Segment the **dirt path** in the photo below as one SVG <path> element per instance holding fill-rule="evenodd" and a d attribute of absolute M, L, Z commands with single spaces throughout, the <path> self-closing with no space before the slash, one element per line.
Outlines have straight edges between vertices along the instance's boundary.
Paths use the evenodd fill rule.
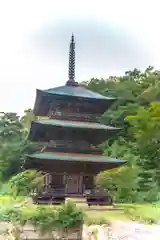
<path fill-rule="evenodd" d="M 93 225 L 89 227 L 85 225 L 84 224 L 83 233 L 83 240 L 160 240 L 160 225 L 146 225 L 133 222 L 129 221 L 114 221 L 110 227 L 109 227 L 105 225 L 100 226 L 98 225 Z M 30 227 L 27 232 L 28 238 L 26 239 L 37 239 L 38 236 Z M 0 228 L 4 230 L 7 226 L 5 223 L 1 222 L 0 224 Z M 6 240 L 6 236 L 0 235 L 0 240 Z"/>
<path fill-rule="evenodd" d="M 127 222 L 117 221 L 112 224 L 109 228 L 103 225 L 104 226 L 92 226 L 88 228 L 84 226 L 83 239 L 86 240 L 95 240 L 96 238 L 95 236 L 97 235 L 97 239 L 104 240 L 160 240 L 160 226 L 156 225 L 148 225 L 140 224 L 132 222 Z M 86 230 L 86 235 L 85 233 Z M 92 232 L 93 234 L 90 233 Z M 90 239 L 89 237 L 90 234 Z"/>

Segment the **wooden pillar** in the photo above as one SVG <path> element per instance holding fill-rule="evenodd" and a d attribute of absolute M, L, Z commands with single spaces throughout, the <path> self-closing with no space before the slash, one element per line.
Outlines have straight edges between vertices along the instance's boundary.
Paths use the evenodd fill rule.
<path fill-rule="evenodd" d="M 80 173 L 79 178 L 79 194 L 82 194 L 83 192 L 83 173 Z"/>
<path fill-rule="evenodd" d="M 67 174 L 68 173 L 64 172 L 63 179 L 64 189 L 66 195 L 67 192 Z"/>
<path fill-rule="evenodd" d="M 94 187 L 94 179 L 93 181 L 94 175 L 90 174 L 85 174 L 83 178 L 83 180 L 84 190 L 91 189 L 95 188 Z"/>
<path fill-rule="evenodd" d="M 48 173 L 45 173 L 44 176 L 44 192 L 48 192 L 50 185 L 50 184 L 52 180 L 52 175 Z"/>

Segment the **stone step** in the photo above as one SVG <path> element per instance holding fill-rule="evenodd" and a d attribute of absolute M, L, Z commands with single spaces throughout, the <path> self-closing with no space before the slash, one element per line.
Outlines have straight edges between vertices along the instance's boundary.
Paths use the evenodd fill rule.
<path fill-rule="evenodd" d="M 70 200 L 75 202 L 78 203 L 82 203 L 86 202 L 86 198 L 84 197 L 70 197 L 65 200 Z"/>

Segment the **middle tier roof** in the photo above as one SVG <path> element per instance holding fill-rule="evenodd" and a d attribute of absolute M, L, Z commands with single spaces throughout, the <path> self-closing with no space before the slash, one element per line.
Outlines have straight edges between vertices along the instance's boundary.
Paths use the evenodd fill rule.
<path fill-rule="evenodd" d="M 35 136 L 40 134 L 40 132 L 52 131 L 58 131 L 64 129 L 69 130 L 69 129 L 77 131 L 86 131 L 84 132 L 93 131 L 98 133 L 100 134 L 96 135 L 96 138 L 98 138 L 98 135 L 102 136 L 102 141 L 104 138 L 104 140 L 108 138 L 107 136 L 111 137 L 112 136 L 117 133 L 122 129 L 98 123 L 88 122 L 66 121 L 68 120 L 47 119 L 42 119 L 44 120 L 33 121 L 31 124 L 31 126 L 29 134 L 29 139 L 35 141 L 37 138 Z"/>

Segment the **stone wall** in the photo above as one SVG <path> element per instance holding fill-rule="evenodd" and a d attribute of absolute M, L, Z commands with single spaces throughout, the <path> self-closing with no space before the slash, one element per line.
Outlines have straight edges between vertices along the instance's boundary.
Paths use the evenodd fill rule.
<path fill-rule="evenodd" d="M 1 234 L 0 235 L 0 240 L 22 240 L 49 240 L 58 239 L 77 240 L 82 240 L 82 229 L 75 229 L 71 230 L 65 234 L 61 232 L 57 233 L 55 231 L 52 235 L 48 235 L 48 234 L 42 236 L 42 235 L 31 226 L 26 226 L 21 229 L 13 227 L 12 225 L 5 223 L 0 223 Z M 10 235 L 10 239 L 9 237 Z"/>
<path fill-rule="evenodd" d="M 146 225 L 130 221 L 117 221 L 113 223 L 112 222 L 111 226 L 105 225 L 100 225 L 102 226 L 96 225 L 87 226 L 85 225 L 83 226 L 83 230 L 78 236 L 78 233 L 71 233 L 66 237 L 68 238 L 62 238 L 62 236 L 59 237 L 59 239 L 74 240 L 113 240 L 128 239 L 143 240 L 141 239 L 148 240 L 159 240 L 160 238 L 160 226 L 158 225 Z M 54 240 L 50 236 L 46 236 L 40 237 L 38 233 L 32 227 L 28 226 L 26 226 L 23 230 L 20 240 Z M 8 236 L 0 235 L 0 240 L 11 240 L 6 237 Z M 6 224 L 4 223 L 5 224 L 0 224 L 0 230 L 7 228 Z M 14 240 L 19 240 L 18 238 L 16 239 L 11 239 Z"/>

